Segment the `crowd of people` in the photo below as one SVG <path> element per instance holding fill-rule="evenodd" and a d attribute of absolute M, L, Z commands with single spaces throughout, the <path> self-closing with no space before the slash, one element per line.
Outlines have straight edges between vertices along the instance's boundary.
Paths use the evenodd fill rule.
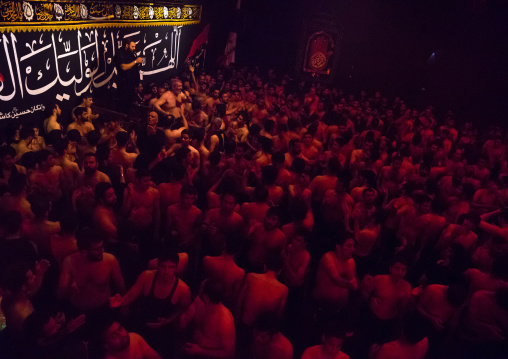
<path fill-rule="evenodd" d="M 136 86 L 134 103 L 124 105 L 143 118 L 122 120 L 107 113 L 95 114 L 92 95 L 86 93 L 71 113 L 63 113 L 58 105 L 47 106 L 51 113 L 36 126 L 15 124 L 5 130 L 5 142 L 0 148 L 0 275 L 4 328 L 0 333 L 0 358 L 166 358 L 339 359 L 507 358 L 508 318 L 508 181 L 507 141 L 499 127 L 478 128 L 448 112 L 440 119 L 430 106 L 418 110 L 399 97 L 389 99 L 380 92 L 348 95 L 334 86 L 296 82 L 287 76 L 241 67 L 196 74 L 191 66 L 178 76 L 162 83 Z"/>

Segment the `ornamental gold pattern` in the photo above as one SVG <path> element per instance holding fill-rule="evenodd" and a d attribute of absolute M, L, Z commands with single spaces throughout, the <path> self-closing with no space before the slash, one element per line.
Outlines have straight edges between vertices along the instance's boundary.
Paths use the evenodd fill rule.
<path fill-rule="evenodd" d="M 52 20 L 54 15 L 53 10 L 53 4 L 51 3 L 38 3 L 40 4 L 35 4 L 35 12 L 38 21 L 50 21 Z"/>
<path fill-rule="evenodd" d="M 111 2 L 88 0 L 81 1 L 77 0 L 66 0 L 66 2 L 57 2 L 53 0 L 16 0 L 10 1 L 0 0 L 0 33 L 6 32 L 46 30 L 63 30 L 81 28 L 105 27 L 160 26 L 180 26 L 200 23 L 202 9 L 200 5 L 177 5 L 173 2 L 142 3 L 134 1 L 128 4 Z"/>

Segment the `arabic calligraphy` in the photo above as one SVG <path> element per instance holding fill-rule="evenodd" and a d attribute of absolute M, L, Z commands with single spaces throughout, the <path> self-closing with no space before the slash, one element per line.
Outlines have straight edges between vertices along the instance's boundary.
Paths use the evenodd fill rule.
<path fill-rule="evenodd" d="M 140 66 L 141 79 L 158 74 L 178 66 L 182 26 L 173 26 L 169 36 L 159 36 L 159 31 L 167 32 L 168 27 L 152 28 L 145 32 L 139 31 L 133 32 L 129 29 L 102 29 L 46 32 L 17 34 L 13 33 L 2 33 L 0 40 L 0 73 L 3 78 L 0 81 L 0 108 L 3 102 L 8 101 L 17 104 L 21 102 L 25 105 L 39 100 L 37 96 L 47 95 L 48 90 L 55 94 L 66 93 L 76 97 L 104 86 L 115 88 L 117 70 L 114 59 L 121 46 L 123 38 L 128 37 L 138 43 L 138 49 L 151 58 Z M 24 111 L 14 108 L 8 112 L 0 112 L 0 119 L 13 118 L 42 110 L 36 105 Z"/>
<path fill-rule="evenodd" d="M 10 1 L 3 1 L 1 2 L 0 3 L 0 15 L 5 19 L 8 21 L 16 22 L 17 21 L 21 21 L 23 17 L 23 14 L 22 3 L 18 3 Z"/>
<path fill-rule="evenodd" d="M 35 12 L 39 21 L 51 21 L 53 18 L 53 4 L 51 3 L 43 3 L 41 4 L 36 4 L 35 8 Z"/>
<path fill-rule="evenodd" d="M 33 114 L 34 112 L 41 111 L 41 112 L 45 110 L 45 106 L 42 104 L 37 104 L 23 111 L 18 110 L 15 106 L 10 112 L 4 113 L 0 112 L 0 120 L 3 119 L 15 119 L 23 115 L 31 113 Z"/>

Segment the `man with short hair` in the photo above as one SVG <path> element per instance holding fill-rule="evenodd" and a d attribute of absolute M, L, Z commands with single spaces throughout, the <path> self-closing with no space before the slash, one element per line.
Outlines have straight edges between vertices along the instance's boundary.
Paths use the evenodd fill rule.
<path fill-rule="evenodd" d="M 47 134 L 54 130 L 62 130 L 62 128 L 58 120 L 58 117 L 61 116 L 62 112 L 58 104 L 54 103 L 48 107 L 49 113 L 49 117 L 44 120 L 43 125 L 44 132 Z"/>
<path fill-rule="evenodd" d="M 29 177 L 30 188 L 32 189 L 37 188 L 42 193 L 48 196 L 49 199 L 54 202 L 59 200 L 62 195 L 62 185 L 64 182 L 63 169 L 59 166 L 55 165 L 55 161 L 52 153 L 48 150 L 41 150 L 36 153 L 37 162 L 38 166 L 36 171 L 32 172 Z"/>
<path fill-rule="evenodd" d="M 186 97 L 182 92 L 182 81 L 178 79 L 172 79 L 171 84 L 171 90 L 164 93 L 157 102 L 154 103 L 154 109 L 158 111 L 158 113 L 167 117 L 176 120 L 182 117 L 184 112 L 183 103 Z"/>
<path fill-rule="evenodd" d="M 68 256 L 63 262 L 57 290 L 57 295 L 59 299 L 68 300 L 73 307 L 79 311 L 84 312 L 93 312 L 106 308 L 112 292 L 111 284 L 116 290 L 116 291 L 123 294 L 125 291 L 125 284 L 119 264 L 116 258 L 111 254 L 105 253 L 102 239 L 90 228 L 85 227 L 76 234 L 77 244 L 79 252 Z"/>
<path fill-rule="evenodd" d="M 95 120 L 99 117 L 99 115 L 93 113 L 91 107 L 93 103 L 93 98 L 91 94 L 85 94 L 83 95 L 82 96 L 82 102 L 77 106 L 73 108 L 72 113 L 72 119 L 75 120 L 74 110 L 79 107 L 86 109 L 86 119 L 91 122 Z"/>
<path fill-rule="evenodd" d="M 117 321 L 109 322 L 102 334 L 103 344 L 106 353 L 104 359 L 162 359 L 162 357 L 147 344 L 143 337 L 133 332 L 127 332 L 123 326 Z"/>
<path fill-rule="evenodd" d="M 135 51 L 136 49 L 136 42 L 128 38 L 129 39 L 124 39 L 123 48 L 118 50 L 115 57 L 116 66 L 118 73 L 118 77 L 119 109 L 128 112 L 130 109 L 134 98 L 134 88 L 140 83 L 139 66 L 144 60 L 140 57 L 136 57 Z"/>
<path fill-rule="evenodd" d="M 221 303 L 224 295 L 224 289 L 221 283 L 205 280 L 201 287 L 201 291 L 187 311 L 181 318 L 181 326 L 185 328 L 188 324 L 192 323 L 194 328 L 191 341 L 187 342 L 183 349 L 188 358 L 204 358 L 233 359 L 235 352 L 235 328 L 234 319 L 230 311 Z"/>
<path fill-rule="evenodd" d="M 80 173 L 76 181 L 76 188 L 88 186 L 94 191 L 98 183 L 103 182 L 112 183 L 108 176 L 104 173 L 98 170 L 98 164 L 96 154 L 89 152 L 84 155 L 83 172 Z"/>
<path fill-rule="evenodd" d="M 110 182 L 99 182 L 95 188 L 95 193 L 96 205 L 94 209 L 92 219 L 96 230 L 110 240 L 116 240 L 118 237 L 117 226 L 117 217 L 113 208 L 116 203 L 116 195 Z"/>
<path fill-rule="evenodd" d="M 12 147 L 8 145 L 2 145 L 0 148 L 0 194 L 2 194 L 7 190 L 7 186 L 9 182 L 11 175 L 17 173 L 21 173 L 26 174 L 26 170 L 25 167 L 15 164 L 16 150 Z"/>
<path fill-rule="evenodd" d="M 259 316 L 254 325 L 252 344 L 252 359 L 293 359 L 293 348 L 291 343 L 280 331 L 280 322 L 275 313 L 267 312 Z"/>
<path fill-rule="evenodd" d="M 349 359 L 348 355 L 341 351 L 346 333 L 344 329 L 335 324 L 336 325 L 327 325 L 323 332 L 322 339 L 323 344 L 310 347 L 305 350 L 301 358 L 302 359 Z"/>
<path fill-rule="evenodd" d="M 86 136 L 87 133 L 95 129 L 92 123 L 88 121 L 88 112 L 87 108 L 83 107 L 76 107 L 73 111 L 73 117 L 74 121 L 67 126 L 67 132 L 72 131 L 70 130 L 76 129 L 80 132 L 81 136 Z"/>
<path fill-rule="evenodd" d="M 180 203 L 169 206 L 167 210 L 166 229 L 166 233 L 176 248 L 185 251 L 195 248 L 196 244 L 196 232 L 199 227 L 202 212 L 194 204 L 197 198 L 197 191 L 193 187 L 187 186 L 182 186 L 180 193 Z"/>

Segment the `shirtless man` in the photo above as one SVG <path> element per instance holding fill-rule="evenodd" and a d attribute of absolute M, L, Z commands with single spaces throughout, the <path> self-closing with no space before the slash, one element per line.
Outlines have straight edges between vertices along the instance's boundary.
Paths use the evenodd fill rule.
<path fill-rule="evenodd" d="M 223 303 L 232 311 L 237 300 L 243 281 L 246 272 L 235 263 L 235 257 L 238 253 L 242 243 L 235 237 L 229 234 L 225 239 L 224 249 L 221 255 L 213 257 L 209 256 L 205 256 L 203 259 L 203 272 L 206 279 L 221 283 L 224 287 L 224 294 Z"/>
<path fill-rule="evenodd" d="M 34 309 L 30 297 L 34 296 L 40 288 L 45 274 L 49 266 L 49 262 L 45 260 L 36 263 L 35 273 L 26 265 L 22 263 L 15 263 L 8 267 L 3 274 L 3 278 L 2 288 L 4 292 L 1 304 L 1 310 L 5 316 L 6 326 L 14 333 L 21 334 L 23 328 L 23 324 L 29 315 L 33 313 Z"/>
<path fill-rule="evenodd" d="M 19 160 L 25 153 L 33 151 L 31 148 L 31 144 L 34 140 L 36 138 L 34 129 L 27 127 L 23 127 L 20 131 L 19 137 L 19 141 L 16 143 L 12 143 L 11 146 L 15 149 L 16 153 L 16 159 Z"/>
<path fill-rule="evenodd" d="M 153 106 L 160 114 L 177 119 L 183 116 L 183 100 L 185 96 L 182 92 L 182 83 L 179 79 L 174 79 L 170 82 L 172 87 L 170 91 L 165 92 Z"/>
<path fill-rule="evenodd" d="M 401 258 L 397 258 L 392 261 L 389 275 L 378 275 L 374 277 L 366 275 L 363 280 L 362 294 L 368 299 L 370 311 L 379 322 L 387 323 L 403 313 L 409 301 L 411 294 L 411 286 L 404 278 L 407 271 L 407 263 L 405 259 Z"/>
<path fill-rule="evenodd" d="M 463 285 L 459 284 L 448 286 L 437 284 L 432 284 L 424 287 L 422 294 L 418 299 L 416 307 L 417 311 L 422 317 L 427 319 L 433 326 L 436 331 L 441 331 L 448 327 L 456 326 L 459 318 L 460 312 L 467 297 L 467 288 Z M 453 331 L 454 328 L 449 328 Z"/>
<path fill-rule="evenodd" d="M 212 89 L 211 88 L 210 94 L 211 92 L 211 96 L 206 99 L 206 111 L 208 116 L 210 116 L 214 114 L 216 105 L 220 103 L 220 98 L 219 100 L 220 94 L 220 90 L 216 88 Z"/>
<path fill-rule="evenodd" d="M 51 235 L 50 242 L 51 252 L 57 263 L 59 268 L 61 268 L 63 262 L 66 257 L 73 254 L 78 252 L 76 237 L 75 238 L 76 230 L 78 225 L 78 221 L 74 213 L 64 213 L 60 219 L 61 232 L 57 234 Z"/>
<path fill-rule="evenodd" d="M 112 290 L 111 285 L 113 285 L 116 291 L 123 294 L 125 291 L 124 281 L 118 261 L 113 255 L 104 252 L 103 242 L 91 229 L 85 227 L 78 232 L 76 236 L 79 253 L 68 256 L 63 262 L 57 290 L 57 295 L 60 300 L 69 300 L 73 307 L 78 310 L 84 312 L 92 312 L 106 307 L 111 296 Z"/>
<path fill-rule="evenodd" d="M 126 173 L 128 169 L 133 167 L 134 162 L 139 154 L 139 151 L 136 146 L 136 152 L 127 152 L 126 149 L 130 139 L 132 139 L 132 136 L 129 136 L 129 133 L 125 131 L 119 131 L 115 136 L 117 148 L 111 151 L 109 160 L 111 165 L 122 166 L 124 173 Z"/>
<path fill-rule="evenodd" d="M 111 183 L 109 177 L 104 173 L 98 170 L 98 164 L 96 154 L 89 152 L 84 155 L 83 172 L 81 172 L 76 181 L 76 188 L 83 187 L 89 187 L 93 190 L 95 190 L 96 185 L 101 182 L 106 182 Z"/>
<path fill-rule="evenodd" d="M 384 166 L 380 171 L 378 177 L 379 188 L 386 188 L 390 196 L 396 196 L 399 190 L 399 187 L 405 179 L 406 174 L 405 170 L 401 168 L 403 160 L 401 156 L 395 156 L 392 160 L 392 164 L 389 166 Z"/>
<path fill-rule="evenodd" d="M 71 193 L 77 179 L 80 173 L 80 170 L 78 164 L 70 159 L 69 151 L 70 149 L 70 145 L 69 140 L 66 138 L 57 141 L 54 145 L 55 152 L 57 156 L 55 159 L 55 164 L 61 167 L 63 171 L 63 180 L 62 187 L 65 194 Z"/>
<path fill-rule="evenodd" d="M 305 160 L 305 162 L 308 162 L 307 158 L 302 154 L 302 147 L 301 142 L 297 139 L 293 139 L 289 141 L 289 150 L 290 151 L 285 154 L 285 159 L 284 166 L 288 169 L 290 169 L 293 161 L 296 157 L 299 157 Z"/>
<path fill-rule="evenodd" d="M 252 195 L 254 202 L 245 202 L 241 205 L 239 214 L 240 213 L 247 224 L 247 228 L 251 228 L 254 224 L 263 222 L 266 215 L 267 210 L 270 208 L 267 202 L 269 194 L 268 188 L 265 186 L 258 186 L 254 188 Z"/>
<path fill-rule="evenodd" d="M 232 233 L 239 234 L 243 230 L 244 220 L 241 215 L 234 211 L 236 204 L 236 198 L 234 194 L 230 193 L 224 193 L 221 195 L 220 208 L 212 208 L 206 213 L 203 225 L 204 229 L 210 237 L 210 246 L 213 253 L 217 254 L 221 252 L 224 244 L 224 236 Z"/>
<path fill-rule="evenodd" d="M 159 192 L 160 197 L 161 211 L 161 218 L 166 218 L 167 210 L 169 207 L 180 202 L 180 192 L 183 186 L 182 182 L 184 181 L 186 174 L 186 167 L 180 164 L 175 164 L 171 171 L 171 175 L 170 179 L 168 183 L 161 183 L 157 188 Z"/>
<path fill-rule="evenodd" d="M 156 351 L 152 349 L 140 335 L 132 332 L 127 332 L 123 326 L 118 321 L 114 321 L 107 324 L 102 334 L 103 344 L 106 353 L 104 357 L 106 359 L 163 359 Z"/>
<path fill-rule="evenodd" d="M 307 271 L 311 256 L 306 247 L 310 236 L 310 232 L 304 228 L 299 228 L 294 233 L 292 242 L 281 252 L 282 259 L 284 265 L 282 275 L 283 280 L 286 285 L 291 288 L 299 287 L 303 285 L 307 274 Z"/>
<path fill-rule="evenodd" d="M 371 359 L 390 359 L 394 358 L 401 359 L 425 359 L 429 345 L 427 337 L 425 335 L 425 327 L 423 322 L 415 315 L 409 315 L 404 318 L 404 321 L 402 327 L 402 335 L 397 340 L 386 343 L 380 346 L 374 346 L 371 352 Z"/>
<path fill-rule="evenodd" d="M 319 150 L 318 149 L 314 144 L 313 138 L 311 133 L 307 132 L 303 134 L 302 140 L 303 144 L 302 149 L 302 155 L 306 158 L 308 159 L 308 164 L 312 164 L 316 162 L 319 154 Z"/>
<path fill-rule="evenodd" d="M 202 285 L 200 293 L 189 308 L 182 316 L 180 322 L 182 327 L 186 327 L 192 322 L 194 330 L 190 341 L 186 343 L 183 349 L 188 358 L 204 358 L 233 359 L 235 352 L 235 326 L 233 317 L 230 311 L 222 303 L 224 290 L 221 284 L 206 279 Z"/>
<path fill-rule="evenodd" d="M 171 206 L 167 209 L 166 228 L 166 234 L 170 236 L 172 243 L 180 250 L 187 251 L 196 246 L 196 232 L 199 227 L 202 214 L 201 210 L 197 208 L 194 204 L 197 198 L 197 192 L 193 187 L 187 186 L 183 186 L 180 192 L 180 202 Z"/>
<path fill-rule="evenodd" d="M 34 217 L 23 222 L 21 228 L 21 238 L 32 241 L 37 247 L 39 253 L 47 258 L 51 252 L 50 241 L 51 236 L 60 232 L 60 226 L 59 222 L 48 221 L 49 212 L 51 204 L 48 198 L 42 194 L 37 194 L 35 193 L 30 196 L 31 209 L 34 215 Z"/>
<path fill-rule="evenodd" d="M 429 221 L 428 215 L 431 209 L 431 203 L 432 199 L 428 196 L 424 194 L 415 196 L 415 206 L 408 211 L 401 217 L 401 221 L 397 233 L 397 237 L 402 245 L 403 246 L 407 245 L 418 250 L 424 246 L 427 238 L 427 229 Z"/>
<path fill-rule="evenodd" d="M 190 288 L 178 276 L 177 269 L 179 261 L 178 253 L 172 249 L 165 249 L 158 255 L 157 270 L 146 270 L 139 275 L 135 283 L 125 295 L 117 294 L 109 299 L 110 307 L 128 306 L 139 298 L 139 305 L 138 320 L 144 327 L 143 333 L 148 333 L 147 340 L 159 353 L 167 355 L 171 350 L 167 345 L 169 340 L 179 328 L 180 317 L 190 305 Z M 165 305 L 160 305 L 161 301 Z"/>
<path fill-rule="evenodd" d="M 247 255 L 248 262 L 251 269 L 258 272 L 262 271 L 266 263 L 267 259 L 271 256 L 280 254 L 283 248 L 285 248 L 287 240 L 283 232 L 279 229 L 281 218 L 281 214 L 278 208 L 272 207 L 267 210 L 263 223 L 257 223 L 250 229 L 248 237 L 249 245 L 248 243 L 249 249 Z"/>
<path fill-rule="evenodd" d="M 358 289 L 355 262 L 353 258 L 354 247 L 355 243 L 353 238 L 349 237 L 341 236 L 336 239 L 335 251 L 326 252 L 320 260 L 316 276 L 316 284 L 312 292 L 312 296 L 318 305 L 334 310 L 343 308 L 347 303 L 349 299 L 349 292 Z"/>
<path fill-rule="evenodd" d="M 154 188 L 150 187 L 151 181 L 151 176 L 148 170 L 138 169 L 135 175 L 135 183 L 130 183 L 125 190 L 124 194 L 123 211 L 128 219 L 139 233 L 146 231 L 145 236 L 152 236 L 152 239 L 157 239 L 159 235 L 160 225 L 160 199 L 158 190 Z M 149 240 L 149 238 L 142 238 L 145 240 Z"/>
<path fill-rule="evenodd" d="M 96 207 L 94 208 L 92 220 L 93 220 L 94 228 L 97 232 L 103 234 L 108 241 L 114 241 L 118 239 L 117 225 L 117 217 L 113 208 L 116 203 L 116 196 L 113 188 L 111 184 L 107 182 L 102 182 L 96 185 L 95 191 Z"/>
<path fill-rule="evenodd" d="M 181 130 L 180 143 L 176 143 L 172 145 L 170 149 L 166 153 L 167 157 L 171 155 L 176 151 L 181 148 L 187 148 L 191 151 L 192 159 L 191 165 L 193 169 L 198 169 L 200 166 L 200 154 L 197 149 L 190 145 L 190 131 L 187 129 Z"/>
<path fill-rule="evenodd" d="M 354 200 L 347 192 L 349 185 L 349 177 L 346 175 L 341 175 L 336 178 L 335 186 L 334 189 L 330 189 L 325 192 L 321 207 L 321 212 L 325 223 L 331 226 L 335 225 L 339 223 L 344 223 L 346 216 L 350 214 L 355 204 Z"/>
<path fill-rule="evenodd" d="M 62 128 L 58 120 L 58 117 L 61 116 L 62 112 L 58 104 L 54 103 L 48 108 L 50 112 L 50 113 L 49 117 L 44 120 L 43 125 L 44 132 L 47 136 L 51 131 L 56 130 L 62 130 Z"/>
<path fill-rule="evenodd" d="M 337 181 L 337 174 L 340 168 L 338 160 L 334 159 L 330 159 L 325 174 L 321 176 L 319 175 L 315 177 L 311 182 L 308 188 L 312 193 L 312 199 L 315 203 L 320 204 L 324 201 L 325 195 L 328 190 L 333 190 Z"/>
<path fill-rule="evenodd" d="M 94 114 L 92 111 L 91 107 L 93 103 L 93 98 L 91 94 L 84 94 L 82 97 L 82 102 L 72 110 L 73 115 L 72 118 L 75 122 L 77 116 L 74 114 L 74 110 L 78 108 L 82 108 L 86 110 L 86 119 L 90 122 L 91 122 L 95 120 L 100 116 L 98 114 Z"/>
<path fill-rule="evenodd" d="M 16 150 L 12 147 L 8 145 L 2 145 L 0 148 L 0 190 L 2 194 L 7 190 L 7 186 L 10 178 L 12 174 L 17 173 L 21 173 L 26 174 L 26 169 L 22 166 L 15 164 Z"/>
<path fill-rule="evenodd" d="M 74 122 L 68 125 L 67 132 L 71 130 L 76 129 L 80 132 L 81 136 L 85 136 L 89 132 L 95 129 L 92 123 L 88 121 L 88 113 L 86 108 L 82 107 L 76 107 L 73 111 Z"/>
<path fill-rule="evenodd" d="M 62 195 L 62 190 L 61 186 L 64 182 L 62 167 L 55 165 L 55 161 L 53 155 L 49 150 L 41 150 L 36 153 L 38 166 L 37 170 L 31 173 L 29 177 L 30 188 L 39 190 L 42 193 L 48 196 L 51 201 L 56 201 L 60 199 Z"/>
<path fill-rule="evenodd" d="M 341 351 L 343 344 L 345 336 L 345 331 L 336 325 L 328 325 L 323 332 L 322 339 L 323 344 L 310 347 L 305 350 L 301 358 L 302 359 L 349 359 L 348 355 Z"/>
<path fill-rule="evenodd" d="M 0 198 L 0 210 L 5 213 L 9 211 L 15 211 L 19 212 L 23 220 L 28 219 L 32 219 L 34 215 L 31 210 L 31 206 L 27 198 L 27 182 L 26 175 L 21 173 L 14 173 L 9 179 L 9 184 L 7 192 L 3 194 Z"/>
<path fill-rule="evenodd" d="M 252 343 L 252 359 L 293 359 L 293 348 L 291 342 L 280 332 L 279 323 L 280 322 L 275 313 L 267 312 L 259 316 L 254 325 Z"/>
<path fill-rule="evenodd" d="M 277 275 L 282 268 L 282 263 L 279 255 L 272 255 L 267 261 L 265 266 L 266 272 L 261 274 L 255 273 L 250 273 L 246 275 L 242 288 L 238 297 L 236 308 L 236 318 L 249 328 L 253 326 L 258 317 L 263 313 L 268 311 L 276 314 L 281 319 L 284 311 L 288 294 L 288 287 L 277 280 Z"/>

